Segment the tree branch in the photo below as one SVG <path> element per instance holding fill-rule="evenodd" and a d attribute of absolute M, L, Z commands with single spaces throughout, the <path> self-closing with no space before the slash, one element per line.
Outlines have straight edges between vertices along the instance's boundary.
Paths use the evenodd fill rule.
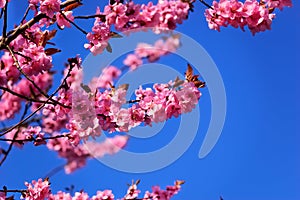
<path fill-rule="evenodd" d="M 0 162 L 0 166 L 2 166 L 2 165 L 6 159 L 11 150 L 14 143 L 14 141 L 13 141 L 12 141 L 9 146 L 7 151 L 5 152 L 4 156 Z M 25 107 L 24 111 L 21 117 L 21 121 L 23 120 L 30 106 L 28 105 L 30 104 L 26 104 Z M 13 137 L 13 140 L 15 140 L 17 138 L 20 128 L 19 126 L 16 132 Z"/>
<path fill-rule="evenodd" d="M 7 45 L 7 49 L 8 49 L 16 65 L 18 70 L 20 71 L 22 75 L 24 75 L 27 80 L 41 93 L 44 97 L 49 98 L 49 95 L 47 94 L 43 91 L 42 91 L 40 87 L 36 85 L 36 83 L 28 76 L 24 73 L 17 59 L 12 50 L 9 46 L 10 45 Z M 50 101 L 54 102 L 54 103 L 58 104 L 63 107 L 65 107 L 65 105 L 51 98 Z"/>
<path fill-rule="evenodd" d="M 6 134 L 11 131 L 15 128 L 19 127 L 21 125 L 33 116 L 46 105 L 55 94 L 66 84 L 66 79 L 69 77 L 72 70 L 73 69 L 71 65 L 70 68 L 67 74 L 62 82 L 58 88 L 50 95 L 48 99 L 33 112 L 24 119 L 19 122 L 5 131 L 4 133 L 0 134 L 0 137 Z"/>
<path fill-rule="evenodd" d="M 19 143 L 23 142 L 27 142 L 36 141 L 36 139 L 35 138 L 23 139 L 14 139 L 0 138 L 0 141 L 4 141 L 15 142 Z M 60 138 L 67 137 L 71 134 L 62 134 L 64 135 L 60 135 L 49 137 L 45 137 L 42 139 L 47 140 Z"/>
<path fill-rule="evenodd" d="M 207 3 L 203 0 L 199 0 L 200 2 L 208 8 L 213 10 L 214 8 Z"/>
<path fill-rule="evenodd" d="M 6 49 L 6 46 L 12 41 L 17 38 L 20 34 L 24 32 L 24 31 L 32 26 L 40 20 L 44 18 L 47 18 L 47 15 L 43 13 L 40 13 L 24 24 L 22 25 L 20 25 L 16 28 L 14 30 L 10 35 L 10 36 L 6 38 L 4 37 L 3 36 L 0 42 L 0 50 L 2 49 Z M 61 2 L 60 8 L 62 9 L 68 6 L 77 2 L 80 2 L 80 0 L 68 0 L 62 3 Z"/>

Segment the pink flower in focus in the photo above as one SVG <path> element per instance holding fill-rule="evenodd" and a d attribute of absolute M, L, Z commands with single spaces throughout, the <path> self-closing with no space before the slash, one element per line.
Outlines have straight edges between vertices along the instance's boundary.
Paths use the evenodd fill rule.
<path fill-rule="evenodd" d="M 48 17 L 53 18 L 53 17 L 55 13 L 60 11 L 60 8 L 61 0 L 43 0 L 41 3 L 40 7 L 40 11 L 48 16 Z"/>
<path fill-rule="evenodd" d="M 46 198 L 48 198 L 51 192 L 50 189 L 50 184 L 48 180 L 44 180 L 40 179 L 37 181 L 33 180 L 31 184 L 27 182 L 25 182 L 26 188 L 27 186 L 27 191 L 24 196 L 23 199 L 28 200 L 43 200 Z"/>
<path fill-rule="evenodd" d="M 71 14 L 74 12 L 70 11 L 63 11 L 63 14 L 66 16 L 64 17 L 61 13 L 56 13 L 56 18 L 58 26 L 63 29 L 65 26 L 69 28 L 71 27 L 71 25 L 69 21 L 65 19 L 65 17 L 70 20 L 70 21 L 74 21 L 74 16 Z"/>

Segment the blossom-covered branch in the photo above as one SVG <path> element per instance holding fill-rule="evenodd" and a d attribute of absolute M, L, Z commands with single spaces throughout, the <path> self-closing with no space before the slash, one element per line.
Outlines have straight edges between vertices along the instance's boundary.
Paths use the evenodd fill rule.
<path fill-rule="evenodd" d="M 167 186 L 165 190 L 160 188 L 159 186 L 153 186 L 151 191 L 146 191 L 143 196 L 144 197 L 139 198 L 141 191 L 136 188 L 140 182 L 139 180 L 135 182 L 133 180 L 126 193 L 123 198 L 116 198 L 112 191 L 112 190 L 97 191 L 96 194 L 90 197 L 87 193 L 83 191 L 77 192 L 73 195 L 71 193 L 60 191 L 55 194 L 51 193 L 50 183 L 48 177 L 44 180 L 41 179 L 37 180 L 33 180 L 31 183 L 25 182 L 27 189 L 21 190 L 8 190 L 5 186 L 5 190 L 0 190 L 0 199 L 5 199 L 10 197 L 7 193 L 20 193 L 22 199 L 29 200 L 42 200 L 46 199 L 53 200 L 113 200 L 117 199 L 126 200 L 169 200 L 180 191 L 182 185 L 185 181 L 175 181 L 174 185 Z"/>

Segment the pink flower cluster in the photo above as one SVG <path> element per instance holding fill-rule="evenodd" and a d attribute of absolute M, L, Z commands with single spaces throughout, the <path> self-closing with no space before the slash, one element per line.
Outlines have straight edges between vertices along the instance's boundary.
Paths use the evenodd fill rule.
<path fill-rule="evenodd" d="M 64 168 L 67 174 L 71 173 L 77 169 L 81 168 L 86 165 L 86 161 L 89 156 L 89 153 L 83 148 L 80 145 L 76 146 L 72 145 L 68 138 L 58 138 L 56 139 L 52 139 L 48 141 L 47 145 L 48 149 L 58 152 L 58 156 L 67 160 L 66 164 Z"/>
<path fill-rule="evenodd" d="M 259 32 L 272 29 L 271 28 L 272 21 L 276 14 L 272 13 L 275 8 L 281 9 L 285 6 L 292 6 L 291 0 L 270 0 L 266 1 L 266 4 L 262 4 L 254 0 L 247 0 L 243 3 L 236 0 L 220 0 L 220 2 L 213 1 L 212 9 L 206 9 L 205 13 L 206 19 L 208 23 L 209 28 L 220 31 L 220 27 L 222 26 L 226 27 L 230 25 L 236 28 L 240 27 L 243 31 L 245 26 L 247 26 L 253 35 Z"/>
<path fill-rule="evenodd" d="M 96 115 L 93 99 L 89 99 L 89 94 L 85 93 L 82 89 L 80 90 L 78 89 L 72 92 L 72 109 L 70 115 L 71 113 L 71 121 L 69 125 L 69 129 L 72 134 L 73 134 L 75 138 L 78 137 L 78 141 L 74 143 L 79 143 L 80 139 L 82 139 L 87 140 L 90 135 L 94 138 L 101 135 L 101 129 L 97 118 L 95 117 Z"/>
<path fill-rule="evenodd" d="M 96 18 L 94 25 L 92 28 L 92 30 L 93 32 L 88 33 L 87 36 L 86 36 L 89 41 L 89 43 L 84 45 L 85 48 L 90 49 L 90 50 L 94 55 L 101 54 L 103 51 L 108 45 L 108 40 L 110 37 L 110 26 L 107 24 L 102 22 L 100 18 Z M 100 11 L 98 7 L 96 13 L 96 14 L 100 14 Z"/>
<path fill-rule="evenodd" d="M 60 8 L 61 0 L 28 0 L 30 5 L 31 9 L 35 10 L 39 7 L 41 13 L 43 13 L 47 15 L 48 17 L 53 18 L 53 17 L 55 14 L 55 13 L 60 11 Z"/>
<path fill-rule="evenodd" d="M 75 146 L 72 144 L 68 138 L 59 138 L 53 139 L 48 141 L 47 145 L 48 149 L 58 152 L 59 157 L 64 158 L 67 160 L 65 167 L 65 171 L 67 174 L 71 173 L 80 168 L 86 165 L 87 159 L 93 157 L 102 157 L 107 154 L 111 155 L 116 153 L 122 148 L 124 148 L 127 143 L 128 137 L 124 136 L 117 135 L 116 137 L 108 138 L 102 142 L 92 142 L 88 141 L 85 143 Z"/>
<path fill-rule="evenodd" d="M 156 41 L 154 45 L 152 45 L 145 43 L 140 43 L 136 48 L 134 54 L 129 54 L 125 60 L 123 61 L 124 65 L 129 66 L 131 70 L 135 70 L 136 69 L 141 65 L 143 64 L 143 60 L 144 58 L 148 60 L 148 62 L 154 62 L 158 60 L 161 56 L 166 55 L 172 52 L 174 52 L 179 48 L 180 44 L 179 36 L 177 35 L 173 35 L 164 40 L 162 39 Z"/>
<path fill-rule="evenodd" d="M 197 104 L 201 94 L 198 89 L 194 85 L 193 83 L 185 82 L 181 85 L 177 87 L 173 87 L 175 83 L 171 81 L 167 84 L 154 84 L 154 91 L 150 88 L 143 89 L 140 87 L 135 93 L 137 98 L 133 101 L 138 102 L 127 109 L 121 107 L 126 101 L 126 90 L 121 88 L 110 92 L 106 91 L 102 93 L 97 93 L 95 100 L 96 112 L 98 118 L 102 129 L 112 132 L 117 131 L 126 132 L 142 123 L 149 125 L 153 122 L 161 122 L 173 117 L 177 117 L 181 114 L 191 111 L 195 106 Z"/>
<path fill-rule="evenodd" d="M 114 85 L 114 80 L 116 80 L 121 74 L 121 70 L 120 70 L 114 66 L 108 66 L 103 69 L 102 72 L 99 77 L 96 77 L 92 79 L 89 85 L 89 86 L 93 92 L 97 90 L 97 88 L 104 88 L 106 89 L 111 88 L 112 85 Z"/>
<path fill-rule="evenodd" d="M 85 48 L 88 48 L 95 55 L 101 53 L 108 45 L 107 41 L 112 35 L 110 30 L 113 25 L 117 31 L 127 31 L 139 29 L 147 29 L 151 28 L 152 30 L 158 33 L 162 31 L 167 31 L 176 29 L 177 24 L 181 24 L 183 20 L 187 19 L 190 7 L 189 8 L 189 4 L 184 2 L 180 0 L 159 0 L 155 6 L 151 1 L 147 4 L 136 4 L 132 1 L 127 2 L 129 3 L 124 4 L 116 2 L 115 4 L 105 6 L 104 11 L 101 13 L 98 8 L 96 14 L 101 14 L 106 16 L 104 21 L 99 18 L 96 18 L 93 28 L 92 27 L 92 32 L 87 35 L 87 39 L 89 40 L 89 44 L 85 44 Z"/>
<path fill-rule="evenodd" d="M 74 16 L 72 14 L 74 13 L 71 11 L 62 11 L 63 14 L 59 13 L 56 13 L 56 18 L 57 22 L 56 20 L 58 26 L 62 29 L 65 27 L 66 27 L 70 28 L 71 26 L 70 22 L 67 20 L 74 21 Z"/>
<path fill-rule="evenodd" d="M 152 28 L 157 31 L 166 30 L 171 30 L 175 29 L 177 24 L 181 24 L 187 17 L 190 9 L 189 4 L 179 0 L 159 0 L 155 6 L 151 1 L 147 4 L 135 4 L 132 0 L 125 4 L 117 3 L 113 5 L 109 5 L 104 8 L 103 14 L 106 15 L 106 23 L 109 25 L 114 25 L 117 31 L 127 31 L 132 29 L 141 28 Z"/>
<path fill-rule="evenodd" d="M 153 186 L 152 188 L 152 192 L 146 191 L 143 198 L 141 199 L 146 200 L 169 200 L 180 191 L 181 185 L 185 182 L 183 181 L 175 181 L 175 184 L 172 186 L 167 186 L 166 190 L 162 190 L 159 186 Z M 137 184 L 139 183 L 134 183 L 128 188 L 127 193 L 123 199 L 121 200 L 130 200 L 137 199 L 139 194 L 141 191 L 137 189 Z"/>
<path fill-rule="evenodd" d="M 115 196 L 111 190 L 97 191 L 96 194 L 91 197 L 87 193 L 83 191 L 75 192 L 73 196 L 69 193 L 64 192 L 60 191 L 56 194 L 52 194 L 49 187 L 49 181 L 47 180 L 42 181 L 42 178 L 37 181 L 32 181 L 32 184 L 26 183 L 25 184 L 27 187 L 28 192 L 27 192 L 25 197 L 22 197 L 28 200 L 43 200 L 46 198 L 50 200 L 115 200 Z M 166 190 L 162 190 L 159 186 L 152 186 L 152 192 L 146 191 L 143 200 L 169 200 L 176 194 L 180 191 L 181 185 L 184 181 L 176 181 L 173 186 L 167 186 Z M 125 196 L 122 200 L 131 200 L 138 199 L 138 195 L 142 192 L 136 188 L 138 183 L 134 183 L 129 187 Z M 6 197 L 6 193 L 0 193 L 0 199 Z"/>
<path fill-rule="evenodd" d="M 21 107 L 21 103 L 26 100 L 25 99 L 12 94 L 13 93 L 5 92 L 5 94 L 4 92 L 0 101 L 0 120 L 5 120 L 13 118 L 15 114 L 19 112 Z M 14 84 L 13 85 L 13 80 L 11 80 L 5 83 L 6 87 L 22 96 L 26 97 L 30 97 L 35 96 L 37 100 L 41 100 L 44 98 L 43 97 L 37 89 L 26 79 L 20 79 L 22 80 L 18 82 Z M 32 79 L 35 83 L 42 91 L 47 92 L 49 89 L 52 83 L 52 77 L 49 73 L 45 72 L 45 73 L 30 77 L 32 78 Z"/>
<path fill-rule="evenodd" d="M 50 188 L 50 184 L 48 180 L 47 179 L 45 180 L 40 179 L 37 181 L 33 180 L 32 183 L 25 182 L 26 188 L 27 186 L 27 192 L 24 193 L 24 196 L 20 197 L 23 199 L 28 200 L 43 200 L 49 197 L 50 193 L 51 193 Z"/>

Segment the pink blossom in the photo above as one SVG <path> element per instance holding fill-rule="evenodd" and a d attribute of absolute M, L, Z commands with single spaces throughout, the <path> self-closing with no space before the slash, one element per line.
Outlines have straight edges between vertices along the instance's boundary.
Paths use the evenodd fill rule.
<path fill-rule="evenodd" d="M 128 188 L 127 193 L 124 198 L 124 200 L 127 200 L 136 199 L 141 191 L 137 189 L 137 185 L 135 184 L 133 184 Z"/>
<path fill-rule="evenodd" d="M 267 3 L 268 7 L 273 8 L 280 8 L 278 9 L 283 10 L 284 7 L 292 7 L 292 1 L 290 0 L 268 0 Z"/>
<path fill-rule="evenodd" d="M 102 72 L 98 78 L 93 78 L 90 84 L 89 85 L 92 91 L 95 91 L 97 87 L 98 88 L 110 88 L 112 84 L 113 86 L 113 81 L 118 78 L 121 74 L 121 70 L 114 66 L 108 66 L 103 69 Z"/>
<path fill-rule="evenodd" d="M 3 8 L 5 6 L 6 2 L 6 0 L 0 0 L 0 8 Z M 10 0 L 7 1 L 10 2 Z"/>
<path fill-rule="evenodd" d="M 6 193 L 4 192 L 0 192 L 0 200 L 6 200 Z"/>
<path fill-rule="evenodd" d="M 67 163 L 64 168 L 65 168 L 65 172 L 68 174 L 73 172 L 78 169 L 81 168 L 86 165 L 86 160 L 89 156 L 89 153 L 81 146 L 76 146 L 72 145 L 68 138 L 56 138 L 58 139 L 53 139 L 48 141 L 47 145 L 48 149 L 53 150 L 58 152 L 59 157 L 61 157 L 67 159 Z"/>
<path fill-rule="evenodd" d="M 278 8 L 282 10 L 284 6 L 292 7 L 292 4 L 290 0 L 270 0 L 266 2 L 260 3 L 254 0 L 247 0 L 243 3 L 236 0 L 220 0 L 220 2 L 213 1 L 213 9 L 206 9 L 205 13 L 206 19 L 208 23 L 210 29 L 212 29 L 220 31 L 220 27 L 222 26 L 226 27 L 230 25 L 236 28 L 240 27 L 243 31 L 246 25 L 252 33 L 254 35 L 259 32 L 271 29 L 272 20 L 275 18 L 275 14 L 271 13 L 274 8 Z"/>
<path fill-rule="evenodd" d="M 112 122 L 115 122 L 118 127 L 117 130 L 122 131 L 128 132 L 127 131 L 129 130 L 130 122 L 130 114 L 128 110 L 123 108 L 121 109 L 116 113 L 113 113 L 112 118 Z"/>
<path fill-rule="evenodd" d="M 50 200 L 72 200 L 72 198 L 70 194 L 69 193 L 65 193 L 65 192 L 60 191 L 56 194 L 50 194 L 49 199 Z"/>
<path fill-rule="evenodd" d="M 179 102 L 179 105 L 181 109 L 181 113 L 187 113 L 192 111 L 192 109 L 194 109 L 197 104 L 200 97 L 200 94 L 196 91 L 191 86 L 191 85 L 187 83 L 185 84 L 184 84 L 182 89 L 176 92 L 176 94 L 175 94 Z"/>
<path fill-rule="evenodd" d="M 20 98 L 16 96 L 11 94 L 12 93 L 4 93 L 0 101 L 0 119 L 1 121 L 9 119 L 14 118 L 15 114 L 19 112 L 21 108 L 21 100 Z"/>
<path fill-rule="evenodd" d="M 131 70 L 135 70 L 136 69 L 141 65 L 143 64 L 143 60 L 142 62 L 141 58 L 134 54 L 129 54 L 123 62 L 125 66 L 126 65 L 129 66 Z"/>
<path fill-rule="evenodd" d="M 41 3 L 40 7 L 40 11 L 43 13 L 45 13 L 48 17 L 53 18 L 53 17 L 55 13 L 60 11 L 60 8 L 61 0 L 43 0 Z"/>
<path fill-rule="evenodd" d="M 44 134 L 45 133 L 41 132 L 41 127 L 38 126 L 34 127 L 30 126 L 28 127 L 24 130 L 22 132 L 23 136 L 24 134 L 25 139 L 34 139 L 34 145 L 37 146 L 42 144 L 46 144 L 46 141 L 44 139 Z"/>
<path fill-rule="evenodd" d="M 87 193 L 83 192 L 75 192 L 75 194 L 73 198 L 71 199 L 74 200 L 89 200 L 89 197 Z"/>
<path fill-rule="evenodd" d="M 70 21 L 74 21 L 74 16 L 71 14 L 74 12 L 70 11 L 63 11 L 63 14 L 66 16 L 64 17 L 61 13 L 56 13 L 56 18 L 58 26 L 63 29 L 65 27 L 69 27 L 70 29 L 71 25 L 69 21 L 65 19 L 65 17 L 70 20 Z"/>
<path fill-rule="evenodd" d="M 72 102 L 72 111 L 71 113 L 72 117 L 70 123 L 74 125 L 76 131 L 72 133 L 74 134 L 78 134 L 79 138 L 86 140 L 90 136 L 94 137 L 102 135 L 101 134 L 101 130 L 96 114 L 93 101 L 89 99 L 89 96 L 83 90 L 73 91 Z"/>
<path fill-rule="evenodd" d="M 97 195 L 94 195 L 91 200 L 114 200 L 114 195 L 113 195 L 111 190 L 105 190 L 103 191 L 97 191 Z"/>
<path fill-rule="evenodd" d="M 48 198 L 51 192 L 50 191 L 50 184 L 48 180 L 47 179 L 45 180 L 40 179 L 37 181 L 33 180 L 32 183 L 25 182 L 25 184 L 27 188 L 27 192 L 26 192 L 24 197 L 22 197 L 26 200 L 43 200 L 46 198 Z"/>
<path fill-rule="evenodd" d="M 83 146 L 89 151 L 90 155 L 96 158 L 100 158 L 107 154 L 112 155 L 117 153 L 123 148 L 124 148 L 127 143 L 128 139 L 128 136 L 117 135 L 111 138 L 107 138 L 105 141 L 98 143 L 100 142 L 87 141 Z"/>
<path fill-rule="evenodd" d="M 94 55 L 101 54 L 106 47 L 108 46 L 108 42 L 107 42 L 110 37 L 110 26 L 96 19 L 94 25 L 92 29 L 93 32 L 88 33 L 86 37 L 88 41 L 89 39 L 89 43 L 84 45 L 85 48 L 90 49 L 90 50 L 93 54 Z"/>

